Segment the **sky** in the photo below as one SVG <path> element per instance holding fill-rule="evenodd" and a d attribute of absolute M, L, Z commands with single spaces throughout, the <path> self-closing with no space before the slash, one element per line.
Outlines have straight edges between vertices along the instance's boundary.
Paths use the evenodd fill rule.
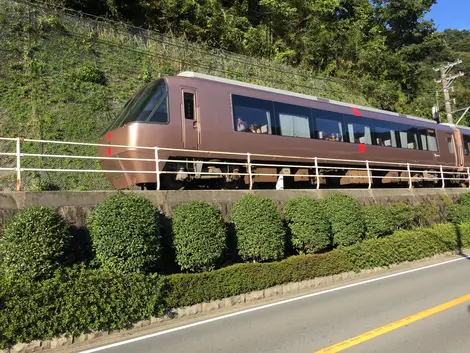
<path fill-rule="evenodd" d="M 433 19 L 438 31 L 440 32 L 448 28 L 461 30 L 465 29 L 470 30 L 470 0 L 438 0 L 436 4 L 432 8 L 430 13 L 425 16 L 426 19 Z"/>

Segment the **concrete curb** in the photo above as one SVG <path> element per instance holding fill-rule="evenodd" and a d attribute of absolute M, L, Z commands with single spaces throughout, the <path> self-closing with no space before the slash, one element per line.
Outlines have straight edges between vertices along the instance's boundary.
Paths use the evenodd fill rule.
<path fill-rule="evenodd" d="M 156 328 L 164 322 L 185 317 L 191 317 L 203 313 L 213 313 L 220 309 L 232 307 L 244 303 L 254 303 L 263 299 L 277 297 L 287 294 L 291 294 L 318 287 L 340 283 L 352 279 L 358 279 L 375 274 L 385 273 L 394 270 L 404 269 L 409 266 L 433 260 L 444 258 L 451 255 L 457 255 L 457 252 L 449 252 L 440 254 L 414 261 L 409 261 L 384 267 L 362 270 L 359 272 L 348 272 L 296 282 L 288 283 L 264 289 L 205 303 L 200 303 L 190 306 L 168 310 L 163 317 L 155 317 L 135 323 L 132 328 L 112 331 L 98 332 L 94 332 L 71 337 L 62 336 L 51 340 L 35 341 L 28 343 L 19 343 L 11 348 L 0 351 L 0 353 L 24 353 L 48 351 L 52 351 L 58 349 L 66 349 L 76 344 L 95 341 L 102 338 L 119 334 L 125 332 L 131 334 L 133 330 L 152 326 Z M 470 251 L 470 249 L 463 249 L 463 251 Z"/>

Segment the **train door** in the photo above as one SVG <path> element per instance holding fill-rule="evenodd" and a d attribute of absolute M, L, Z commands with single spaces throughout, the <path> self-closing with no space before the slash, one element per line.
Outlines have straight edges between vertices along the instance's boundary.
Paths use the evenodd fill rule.
<path fill-rule="evenodd" d="M 200 125 L 198 113 L 199 109 L 197 102 L 197 97 L 195 89 L 187 88 L 183 88 L 181 94 L 181 105 L 182 127 L 183 143 L 183 147 L 187 149 L 198 149 L 200 142 Z"/>
<path fill-rule="evenodd" d="M 447 133 L 446 135 L 446 139 L 449 152 L 453 157 L 454 155 L 454 164 L 455 166 L 459 166 L 460 161 L 459 160 L 459 156 L 456 143 L 455 135 L 450 133 Z"/>

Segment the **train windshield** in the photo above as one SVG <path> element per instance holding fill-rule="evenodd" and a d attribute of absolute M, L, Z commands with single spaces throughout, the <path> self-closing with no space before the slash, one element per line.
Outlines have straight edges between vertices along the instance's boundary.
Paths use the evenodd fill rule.
<path fill-rule="evenodd" d="M 168 123 L 168 91 L 166 81 L 163 79 L 159 79 L 143 88 L 131 99 L 126 103 L 124 107 L 108 130 L 109 131 L 123 126 L 132 122 Z"/>

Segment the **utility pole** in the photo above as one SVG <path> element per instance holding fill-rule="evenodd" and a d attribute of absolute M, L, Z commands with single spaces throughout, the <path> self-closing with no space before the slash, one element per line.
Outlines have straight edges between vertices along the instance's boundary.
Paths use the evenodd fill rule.
<path fill-rule="evenodd" d="M 451 69 L 462 62 L 460 59 L 458 61 L 453 63 L 449 63 L 446 65 L 436 69 L 437 68 L 433 69 L 437 72 L 440 72 L 440 76 L 441 76 L 440 80 L 436 80 L 436 83 L 441 83 L 443 88 L 445 104 L 446 111 L 447 115 L 447 119 L 449 124 L 453 124 L 452 106 L 450 96 L 449 89 L 455 79 L 465 75 L 461 71 L 457 74 L 448 77 L 448 75 Z"/>

